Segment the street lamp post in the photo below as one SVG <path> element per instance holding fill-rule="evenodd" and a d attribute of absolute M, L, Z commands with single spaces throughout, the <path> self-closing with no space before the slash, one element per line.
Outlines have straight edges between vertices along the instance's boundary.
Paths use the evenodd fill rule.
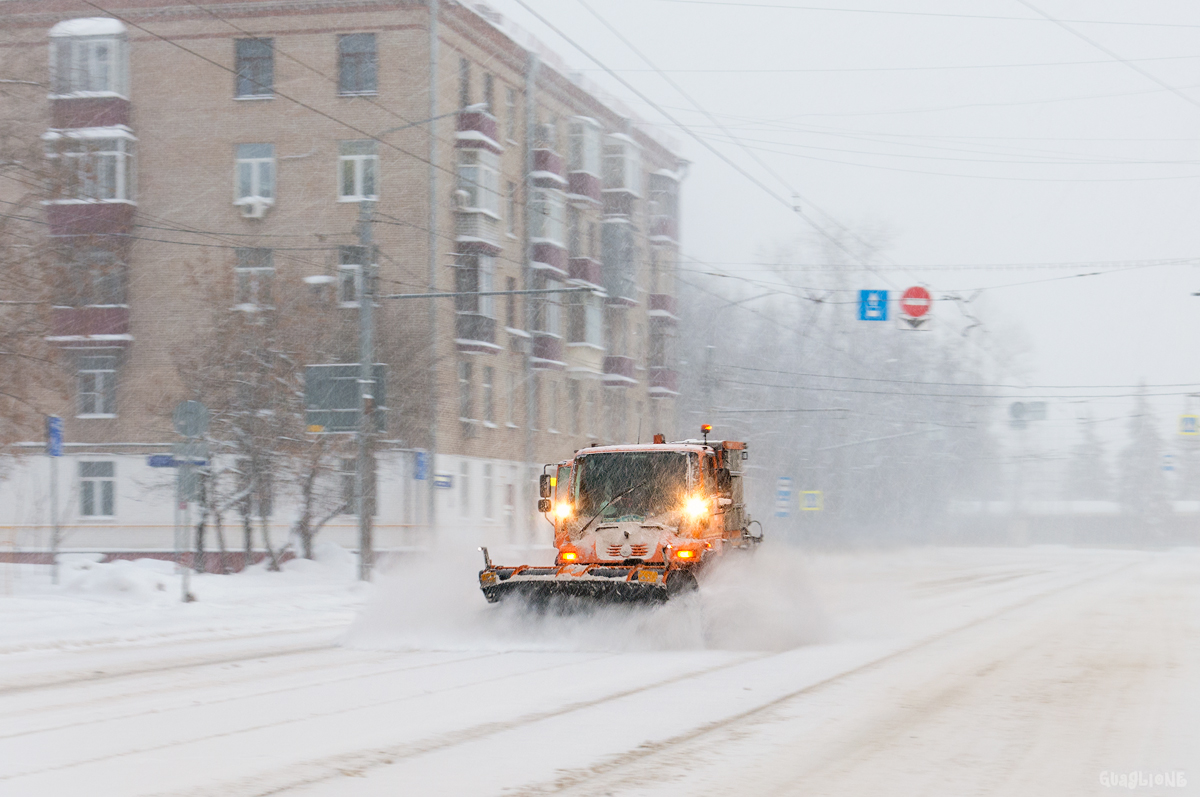
<path fill-rule="evenodd" d="M 373 472 L 373 446 L 375 430 L 375 410 L 374 327 L 373 316 L 377 268 L 372 229 L 373 206 L 375 201 L 364 196 L 359 202 L 358 227 L 358 239 L 365 258 L 359 277 L 359 401 L 360 415 L 357 433 L 357 456 L 354 487 L 355 510 L 358 520 L 360 563 L 359 576 L 361 580 L 370 580 L 374 562 L 372 525 L 373 503 L 370 497 L 374 479 L 367 476 Z M 386 135 L 461 113 L 457 110 L 446 114 L 432 116 L 428 119 L 404 124 L 383 130 L 374 137 L 379 140 Z M 487 106 L 481 103 L 462 109 L 469 112 L 483 109 Z M 431 246 L 435 246 L 434 233 L 431 233 Z M 430 523 L 434 521 L 431 504 Z M 436 453 L 431 445 L 431 459 Z"/>

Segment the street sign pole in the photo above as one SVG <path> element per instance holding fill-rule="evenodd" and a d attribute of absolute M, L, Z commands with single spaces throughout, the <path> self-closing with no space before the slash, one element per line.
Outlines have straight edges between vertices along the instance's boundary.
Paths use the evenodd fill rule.
<path fill-rule="evenodd" d="M 185 566 L 184 553 L 191 548 L 190 519 L 190 505 L 196 486 L 196 479 L 193 470 L 196 460 L 205 459 L 204 448 L 199 441 L 208 430 L 210 412 L 201 402 L 188 400 L 178 404 L 173 414 L 173 424 L 177 433 L 186 438 L 187 442 L 177 447 L 181 453 L 176 471 L 175 535 L 176 565 L 181 575 L 181 601 L 190 602 L 195 599 L 190 592 L 190 567 Z"/>
<path fill-rule="evenodd" d="M 60 416 L 47 416 L 46 423 L 47 451 L 49 462 L 49 490 L 51 531 L 52 583 L 56 585 L 59 583 L 59 572 L 58 557 L 61 535 L 59 522 L 58 499 L 58 471 L 57 460 L 62 456 L 63 446 L 63 422 Z"/>
<path fill-rule="evenodd" d="M 371 209 L 367 200 L 359 202 L 359 243 L 365 253 L 365 261 L 360 270 L 359 313 L 359 383 L 360 409 L 357 460 L 354 487 L 359 536 L 359 579 L 365 581 L 370 581 L 373 562 L 373 548 L 370 503 L 368 496 L 368 469 L 372 463 L 372 444 L 375 400 L 374 379 L 373 305 L 375 300 L 373 266 L 375 259 L 373 246 Z"/>

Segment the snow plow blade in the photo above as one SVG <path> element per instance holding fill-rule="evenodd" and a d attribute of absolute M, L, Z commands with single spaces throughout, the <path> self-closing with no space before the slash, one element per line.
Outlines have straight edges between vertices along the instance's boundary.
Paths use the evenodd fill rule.
<path fill-rule="evenodd" d="M 662 603 L 681 593 L 695 590 L 698 586 L 692 571 L 656 564 L 635 563 L 627 564 L 581 564 L 546 566 L 497 566 L 493 564 L 486 548 L 479 548 L 484 556 L 485 568 L 479 572 L 480 587 L 489 604 L 508 599 L 516 599 L 540 608 L 552 605 L 564 607 L 606 603 Z"/>
<path fill-rule="evenodd" d="M 610 603 L 661 603 L 669 599 L 670 593 L 665 582 L 664 569 L 633 565 L 604 566 L 598 565 L 570 565 L 558 567 L 490 567 L 479 572 L 480 587 L 488 601 L 494 603 L 514 597 L 534 605 L 545 605 L 553 602 L 577 599 L 583 602 Z"/>

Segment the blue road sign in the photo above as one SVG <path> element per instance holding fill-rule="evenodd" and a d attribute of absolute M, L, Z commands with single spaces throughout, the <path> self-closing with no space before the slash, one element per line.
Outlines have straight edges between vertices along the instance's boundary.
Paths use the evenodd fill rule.
<path fill-rule="evenodd" d="M 1200 417 L 1193 415 L 1180 415 L 1179 434 L 1193 436 L 1200 434 Z"/>
<path fill-rule="evenodd" d="M 46 453 L 52 457 L 61 457 L 63 454 L 63 421 L 61 417 L 55 416 L 48 416 L 46 420 Z"/>
<path fill-rule="evenodd" d="M 434 485 L 436 488 L 447 489 L 451 489 L 453 485 L 453 478 L 452 474 L 444 474 L 436 474 L 434 478 Z"/>
<path fill-rule="evenodd" d="M 423 451 L 417 451 L 414 466 L 414 479 L 419 480 L 426 480 L 428 477 L 428 453 Z"/>
<path fill-rule="evenodd" d="M 886 321 L 888 317 L 888 290 L 860 290 L 859 319 L 866 321 Z"/>
<path fill-rule="evenodd" d="M 823 511 L 823 496 L 822 491 L 811 490 L 801 492 L 801 509 L 804 511 Z"/>
<path fill-rule="evenodd" d="M 791 500 L 793 480 L 789 477 L 779 477 L 777 485 L 776 508 L 776 517 L 784 518 L 790 516 L 791 508 Z"/>
<path fill-rule="evenodd" d="M 176 466 L 176 462 L 172 456 L 168 454 L 162 454 L 158 455 L 148 455 L 147 460 L 148 466 L 152 468 L 167 468 Z"/>

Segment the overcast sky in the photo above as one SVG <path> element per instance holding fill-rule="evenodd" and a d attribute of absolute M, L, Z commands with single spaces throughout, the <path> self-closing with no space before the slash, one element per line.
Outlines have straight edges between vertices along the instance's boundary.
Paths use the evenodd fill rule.
<path fill-rule="evenodd" d="M 990 334 L 1019 349 L 1022 336 L 1030 345 L 1022 378 L 1029 384 L 1111 385 L 1200 383 L 1200 296 L 1200 270 L 1194 264 L 1146 265 L 1155 260 L 1200 258 L 1200 150 L 1200 3 L 1179 1 L 1030 0 L 1032 5 L 1096 43 L 1088 43 L 1018 0 L 892 0 L 585 0 L 762 161 L 761 166 L 587 11 L 581 0 L 523 1 L 778 195 L 799 192 L 802 210 L 830 230 L 836 227 L 820 210 L 853 229 L 885 230 L 891 238 L 878 263 L 952 267 L 854 274 L 856 288 L 896 288 L 923 281 L 938 296 L 989 287 L 976 301 Z M 683 154 L 694 162 L 684 187 L 683 252 L 748 279 L 773 279 L 756 261 L 779 245 L 816 237 L 807 222 L 672 125 L 512 0 L 490 3 L 680 141 Z M 1185 407 L 1181 395 L 1157 401 L 1165 425 Z M 1122 400 L 1076 406 L 1097 416 L 1122 408 Z M 1074 267 L 968 269 L 963 266 L 1063 263 Z M 955 307 L 943 302 L 936 308 L 948 324 L 965 325 Z M 1132 261 L 1126 270 L 1114 271 L 1112 261 Z"/>

